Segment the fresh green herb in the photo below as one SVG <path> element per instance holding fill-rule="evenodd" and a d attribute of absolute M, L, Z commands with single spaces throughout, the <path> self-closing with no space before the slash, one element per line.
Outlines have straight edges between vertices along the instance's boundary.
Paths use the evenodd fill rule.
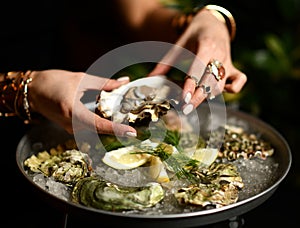
<path fill-rule="evenodd" d="M 190 158 L 186 155 L 180 152 L 175 154 L 171 153 L 173 152 L 171 145 L 165 143 L 161 143 L 155 148 L 141 148 L 141 150 L 133 152 L 134 153 L 146 153 L 160 158 L 162 162 L 164 162 L 168 167 L 170 169 L 175 173 L 178 179 L 182 178 L 186 178 L 190 181 L 194 183 L 196 183 L 199 181 L 197 177 L 191 173 L 191 171 L 197 169 L 199 164 L 199 161 Z"/>

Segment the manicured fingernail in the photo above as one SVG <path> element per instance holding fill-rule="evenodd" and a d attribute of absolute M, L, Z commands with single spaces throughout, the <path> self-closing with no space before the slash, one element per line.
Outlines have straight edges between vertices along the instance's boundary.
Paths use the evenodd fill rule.
<path fill-rule="evenodd" d="M 135 137 L 138 135 L 134 132 L 127 132 L 126 131 L 125 136 L 131 137 Z"/>
<path fill-rule="evenodd" d="M 131 79 L 127 76 L 125 76 L 118 78 L 117 81 L 123 82 L 124 81 L 128 81 Z"/>
<path fill-rule="evenodd" d="M 183 114 L 186 115 L 187 115 L 192 112 L 193 108 L 194 108 L 192 104 L 188 104 L 183 110 Z"/>
<path fill-rule="evenodd" d="M 190 101 L 192 96 L 190 92 L 188 92 L 185 97 L 184 100 L 187 105 Z"/>

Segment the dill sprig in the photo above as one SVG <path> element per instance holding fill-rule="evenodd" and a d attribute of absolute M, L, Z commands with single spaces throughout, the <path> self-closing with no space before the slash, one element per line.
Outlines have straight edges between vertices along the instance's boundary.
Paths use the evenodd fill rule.
<path fill-rule="evenodd" d="M 168 144 L 164 143 L 160 143 L 157 147 L 153 148 L 141 148 L 141 150 L 132 153 L 146 153 L 160 158 L 162 162 L 164 162 L 168 167 L 170 169 L 175 173 L 178 179 L 185 178 L 194 183 L 195 183 L 199 182 L 198 178 L 194 175 L 193 175 L 191 171 L 197 169 L 199 164 L 199 161 L 192 159 L 186 155 L 180 152 L 175 154 L 171 153 L 173 152 L 172 146 Z"/>

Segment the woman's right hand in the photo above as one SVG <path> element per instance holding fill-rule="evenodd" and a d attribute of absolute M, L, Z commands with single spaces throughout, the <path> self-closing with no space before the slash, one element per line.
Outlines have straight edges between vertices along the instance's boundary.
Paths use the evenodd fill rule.
<path fill-rule="evenodd" d="M 125 136 L 136 137 L 136 130 L 128 125 L 118 124 L 103 118 L 88 109 L 80 100 L 83 96 L 85 91 L 92 90 L 102 90 L 109 91 L 129 82 L 129 77 L 123 77 L 116 80 L 91 75 L 81 72 L 73 72 L 62 70 L 46 70 L 44 71 L 33 71 L 31 74 L 32 82 L 28 84 L 28 98 L 31 111 L 39 113 L 48 119 L 58 124 L 70 133 L 82 129 L 96 130 L 99 134 L 112 134 L 120 136 Z"/>

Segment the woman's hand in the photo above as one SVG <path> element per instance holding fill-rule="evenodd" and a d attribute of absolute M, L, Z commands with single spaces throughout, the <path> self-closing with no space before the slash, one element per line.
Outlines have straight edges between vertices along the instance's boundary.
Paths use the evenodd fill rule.
<path fill-rule="evenodd" d="M 158 64 L 150 74 L 150 76 L 153 75 L 166 74 L 179 57 L 183 49 L 177 47 L 179 46 L 186 49 L 187 49 L 196 55 L 191 65 L 187 74 L 193 77 L 187 77 L 184 84 L 182 97 L 185 102 L 183 107 L 183 111 L 186 115 L 203 102 L 207 98 L 211 98 L 223 92 L 224 91 L 234 93 L 238 93 L 247 81 L 246 75 L 237 69 L 233 64 L 231 58 L 230 39 L 230 35 L 225 24 L 217 19 L 208 9 L 203 9 L 196 14 L 191 22 L 184 32 L 179 38 L 175 44 L 174 48 L 168 53 L 161 62 L 165 64 Z M 218 81 L 211 73 L 206 73 L 206 66 L 212 60 L 218 60 L 223 66 L 225 70 L 225 77 L 221 80 Z"/>
<path fill-rule="evenodd" d="M 115 123 L 103 118 L 89 110 L 80 100 L 83 96 L 85 91 L 92 90 L 104 90 L 109 91 L 129 82 L 129 78 L 125 77 L 120 78 L 117 80 L 104 78 L 90 75 L 80 72 L 72 72 L 61 70 L 46 70 L 44 71 L 33 71 L 31 75 L 33 79 L 31 83 L 28 86 L 28 93 L 31 111 L 39 113 L 45 117 L 63 127 L 67 132 L 72 133 L 78 130 L 87 128 L 92 130 L 96 129 L 97 133 L 110 134 L 114 134 L 120 136 L 136 136 L 136 130 L 129 126 Z"/>

